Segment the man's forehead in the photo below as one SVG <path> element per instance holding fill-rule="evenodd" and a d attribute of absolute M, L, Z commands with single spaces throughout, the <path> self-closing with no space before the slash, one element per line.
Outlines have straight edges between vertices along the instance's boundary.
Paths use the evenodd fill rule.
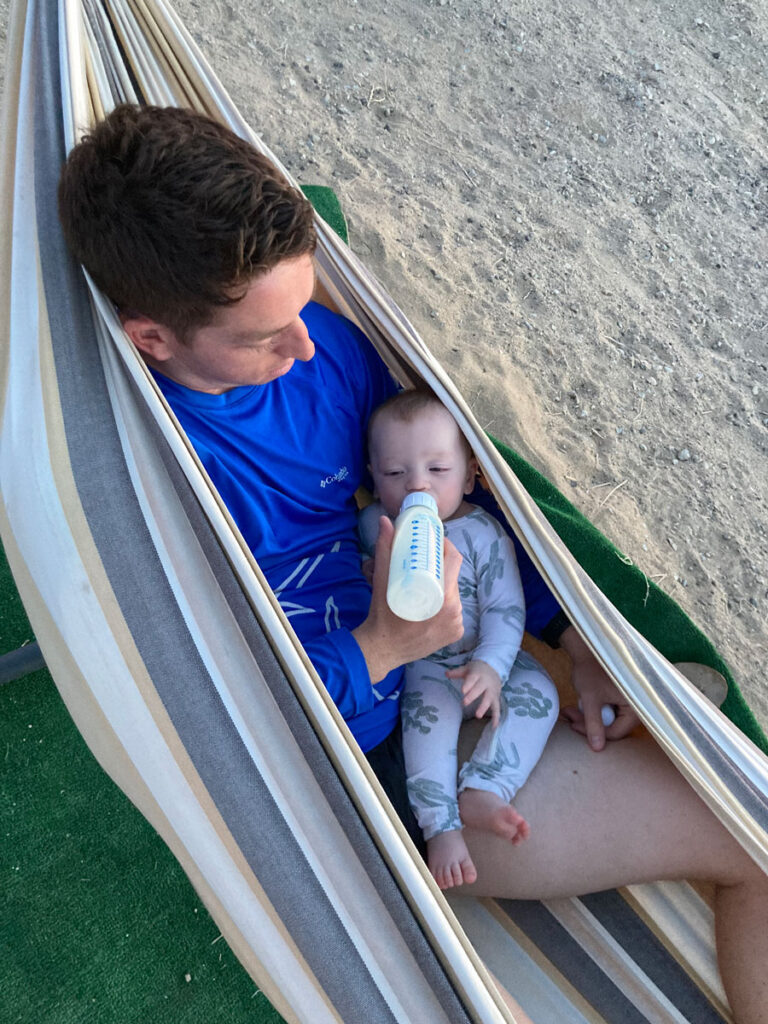
<path fill-rule="evenodd" d="M 242 287 L 240 297 L 232 303 L 215 309 L 210 325 L 219 328 L 226 328 L 235 336 L 251 337 L 261 334 L 268 336 L 289 325 L 311 297 L 314 285 L 314 267 L 310 255 L 295 259 L 283 261 L 270 270 L 256 275 Z"/>

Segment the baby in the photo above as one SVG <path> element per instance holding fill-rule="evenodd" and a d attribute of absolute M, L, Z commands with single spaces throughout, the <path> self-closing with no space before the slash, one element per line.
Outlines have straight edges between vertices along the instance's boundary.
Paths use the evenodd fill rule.
<path fill-rule="evenodd" d="M 370 552 L 375 544 L 381 513 L 395 517 L 406 494 L 426 490 L 435 500 L 447 535 L 463 555 L 459 583 L 464 625 L 462 640 L 406 667 L 402 712 L 403 741 L 409 798 L 426 842 L 429 868 L 441 889 L 475 881 L 477 874 L 462 834 L 463 825 L 494 832 L 516 844 L 528 837 L 530 826 L 510 802 L 539 759 L 558 713 L 556 688 L 541 666 L 520 648 L 525 619 L 524 600 L 513 544 L 493 517 L 465 500 L 474 486 L 478 464 L 452 416 L 430 392 L 404 390 L 376 409 L 369 423 L 370 466 L 379 503 L 370 506 L 361 513 L 360 530 L 363 546 Z M 490 716 L 472 755 L 457 774 L 457 740 L 462 718 Z"/>

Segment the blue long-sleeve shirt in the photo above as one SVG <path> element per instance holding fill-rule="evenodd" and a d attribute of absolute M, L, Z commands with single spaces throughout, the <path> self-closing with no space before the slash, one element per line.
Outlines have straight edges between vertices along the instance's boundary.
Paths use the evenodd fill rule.
<path fill-rule="evenodd" d="M 371 411 L 398 388 L 363 332 L 344 318 L 313 302 L 300 313 L 317 350 L 310 362 L 296 362 L 287 374 L 263 385 L 238 387 L 218 395 L 192 390 L 155 372 L 155 377 L 267 579 L 325 685 L 363 750 L 369 750 L 389 735 L 398 719 L 402 669 L 396 670 L 372 687 L 364 657 L 351 631 L 367 617 L 371 589 L 361 573 L 356 531 L 357 513 L 354 493 L 366 478 L 365 429 Z"/>
<path fill-rule="evenodd" d="M 365 425 L 373 409 L 397 389 L 395 383 L 366 337 L 351 322 L 312 302 L 300 314 L 317 349 L 310 362 L 295 362 L 288 373 L 264 385 L 238 387 L 218 395 L 191 390 L 157 373 L 155 377 L 271 586 L 330 694 L 363 750 L 370 749 L 389 734 L 397 721 L 402 670 L 397 670 L 372 687 L 364 657 L 351 631 L 367 617 L 371 589 L 362 575 L 356 537 L 357 507 L 353 495 L 365 477 Z"/>

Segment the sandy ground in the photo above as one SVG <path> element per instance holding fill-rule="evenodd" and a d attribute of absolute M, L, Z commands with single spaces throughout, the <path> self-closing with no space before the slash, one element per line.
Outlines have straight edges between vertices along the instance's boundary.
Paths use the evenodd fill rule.
<path fill-rule="evenodd" d="M 757 0 L 617 4 L 603 0 L 520 0 L 515 5 L 487 0 L 404 0 L 343 2 L 177 0 L 176 8 L 245 115 L 301 182 L 333 185 L 348 213 L 353 246 L 388 288 L 454 377 L 488 429 L 517 448 L 550 478 L 652 579 L 673 595 L 720 646 L 763 723 L 768 726 L 768 689 L 763 685 L 768 604 L 768 340 L 766 178 L 768 171 L 768 12 Z"/>

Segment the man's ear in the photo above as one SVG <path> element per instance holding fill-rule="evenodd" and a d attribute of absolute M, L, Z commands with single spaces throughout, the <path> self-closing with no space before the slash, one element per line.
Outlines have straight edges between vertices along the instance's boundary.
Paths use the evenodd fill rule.
<path fill-rule="evenodd" d="M 474 456 L 469 459 L 467 466 L 467 474 L 465 479 L 464 492 L 465 496 L 471 494 L 474 489 L 479 469 L 479 464 L 476 458 Z"/>
<path fill-rule="evenodd" d="M 174 348 L 178 343 L 174 333 L 167 327 L 141 314 L 127 314 L 121 313 L 120 317 L 123 328 L 141 354 L 156 362 L 163 362 L 172 357 Z"/>

